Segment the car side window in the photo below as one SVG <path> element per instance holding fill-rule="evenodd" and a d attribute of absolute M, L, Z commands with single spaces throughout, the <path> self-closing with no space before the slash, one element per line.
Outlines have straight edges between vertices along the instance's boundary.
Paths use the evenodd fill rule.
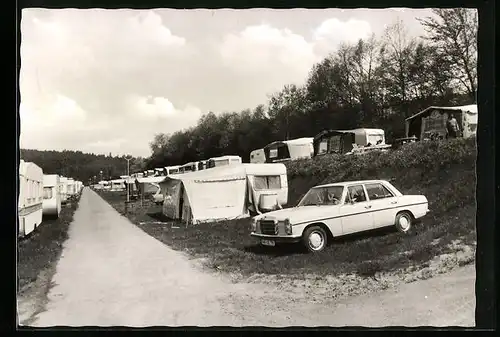
<path fill-rule="evenodd" d="M 366 184 L 365 186 L 370 200 L 376 200 L 380 199 L 393 197 L 393 195 L 383 184 L 377 183 L 373 183 L 375 184 Z"/>
<path fill-rule="evenodd" d="M 353 186 L 348 187 L 347 201 L 355 203 L 367 201 L 366 195 L 362 185 L 357 185 Z"/>

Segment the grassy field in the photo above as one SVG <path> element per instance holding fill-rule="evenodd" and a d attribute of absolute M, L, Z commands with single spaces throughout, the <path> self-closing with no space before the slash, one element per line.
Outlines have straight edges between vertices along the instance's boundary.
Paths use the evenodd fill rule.
<path fill-rule="evenodd" d="M 50 219 L 44 218 L 41 225 L 27 237 L 23 238 L 18 241 L 18 261 L 17 265 L 18 283 L 18 288 L 20 292 L 37 279 L 41 272 L 47 269 L 54 268 L 62 251 L 64 241 L 67 239 L 67 232 L 78 204 L 78 200 L 76 200 L 62 207 L 60 215 L 58 219 Z"/>
<path fill-rule="evenodd" d="M 374 232 L 337 239 L 322 252 L 315 254 L 306 254 L 296 245 L 268 248 L 259 245 L 257 241 L 249 236 L 249 219 L 196 225 L 187 227 L 164 218 L 161 213 L 161 208 L 147 200 L 141 208 L 138 201 L 131 202 L 125 215 L 125 193 L 99 192 L 103 198 L 147 233 L 175 249 L 186 251 L 196 257 L 207 257 L 211 266 L 216 269 L 245 275 L 260 274 L 287 274 L 302 275 L 306 273 L 334 275 L 344 273 L 356 273 L 367 276 L 382 271 L 390 271 L 411 266 L 425 266 L 437 255 L 453 252 L 457 245 L 452 243 L 458 240 L 467 245 L 473 245 L 476 239 L 475 230 L 476 207 L 475 202 L 475 169 L 476 149 L 475 140 L 460 140 L 411 144 L 399 150 L 353 157 L 324 156 L 319 158 L 288 163 L 289 185 L 289 206 L 294 205 L 309 188 L 320 183 L 357 179 L 388 178 L 404 193 L 425 194 L 429 200 L 431 213 L 407 235 L 403 235 L 390 228 Z M 474 262 L 472 258 L 465 262 Z"/>

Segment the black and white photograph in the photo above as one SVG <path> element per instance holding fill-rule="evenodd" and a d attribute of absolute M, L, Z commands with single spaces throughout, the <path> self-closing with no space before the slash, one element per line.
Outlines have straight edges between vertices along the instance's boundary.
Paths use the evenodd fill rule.
<path fill-rule="evenodd" d="M 241 9 L 185 9 L 23 8 L 20 15 L 19 130 L 17 244 L 17 327 L 411 327 L 476 327 L 476 198 L 479 119 L 478 92 L 478 12 L 477 8 Z"/>

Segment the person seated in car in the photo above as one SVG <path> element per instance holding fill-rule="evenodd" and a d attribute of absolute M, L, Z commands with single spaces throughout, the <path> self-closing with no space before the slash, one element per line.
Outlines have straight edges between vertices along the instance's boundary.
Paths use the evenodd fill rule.
<path fill-rule="evenodd" d="M 337 196 L 332 192 L 327 189 L 325 189 L 325 196 L 324 201 L 325 199 L 325 204 L 334 205 L 338 204 L 340 202 L 340 198 Z"/>

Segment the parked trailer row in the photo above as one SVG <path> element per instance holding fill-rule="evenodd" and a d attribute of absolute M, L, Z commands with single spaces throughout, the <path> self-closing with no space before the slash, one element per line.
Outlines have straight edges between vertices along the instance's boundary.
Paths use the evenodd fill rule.
<path fill-rule="evenodd" d="M 253 150 L 250 154 L 250 163 L 271 163 L 312 157 L 331 153 L 338 154 L 359 154 L 371 151 L 385 151 L 393 146 L 386 143 L 384 130 L 375 128 L 358 128 L 350 130 L 343 130 L 325 129 L 312 138 L 302 138 L 290 140 L 273 142 L 260 149 Z M 397 139 L 394 143 L 395 147 L 408 142 L 422 140 L 442 139 L 447 137 L 447 122 L 452 116 L 457 120 L 459 136 L 465 138 L 473 137 L 476 133 L 478 120 L 478 112 L 476 103 L 471 105 L 450 107 L 431 106 L 405 119 L 405 138 Z"/>
<path fill-rule="evenodd" d="M 62 205 L 69 199 L 82 192 L 83 187 L 83 183 L 70 178 L 60 176 L 56 174 L 44 175 L 43 169 L 34 163 L 20 160 L 19 171 L 18 225 L 18 236 L 23 237 L 29 234 L 42 224 L 42 218 L 44 215 L 48 216 L 59 217 Z"/>

